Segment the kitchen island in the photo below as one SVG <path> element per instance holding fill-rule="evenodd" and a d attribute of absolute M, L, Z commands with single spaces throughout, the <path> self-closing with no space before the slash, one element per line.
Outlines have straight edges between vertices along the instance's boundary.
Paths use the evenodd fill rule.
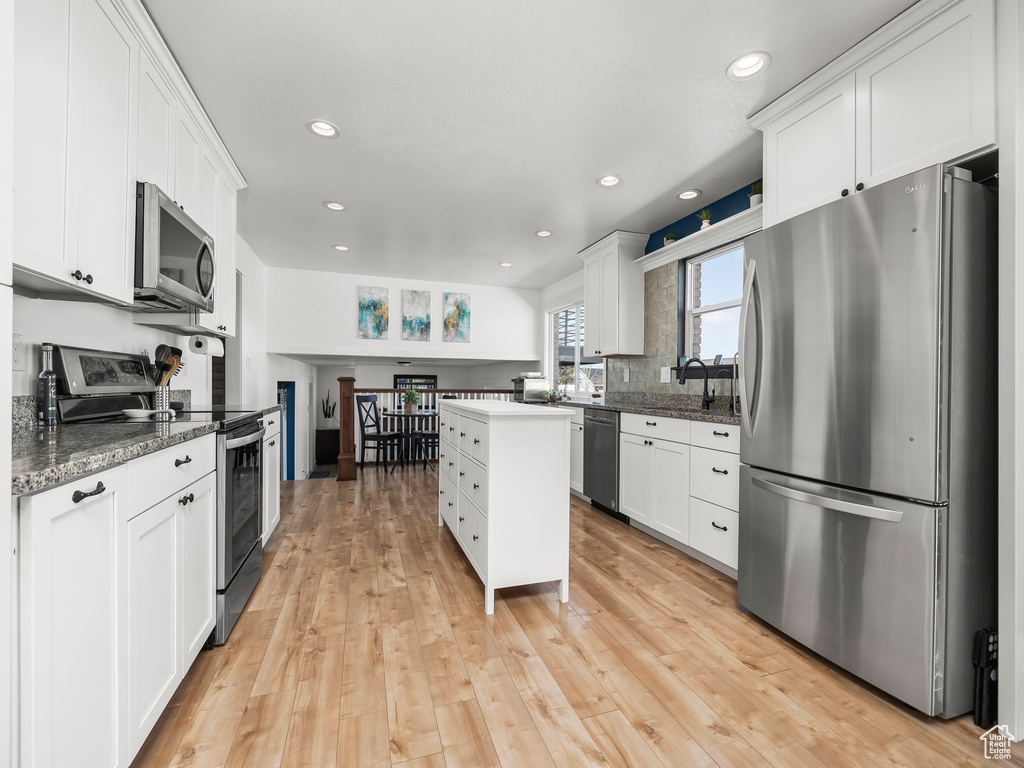
<path fill-rule="evenodd" d="M 453 400 L 440 403 L 439 432 L 438 526 L 447 525 L 483 583 L 486 614 L 493 614 L 495 589 L 558 580 L 561 602 L 568 602 L 569 496 L 569 410 L 486 400 Z"/>

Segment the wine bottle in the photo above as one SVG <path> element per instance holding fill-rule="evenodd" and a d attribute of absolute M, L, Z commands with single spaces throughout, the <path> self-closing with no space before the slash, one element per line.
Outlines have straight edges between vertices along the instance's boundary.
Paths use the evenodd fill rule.
<path fill-rule="evenodd" d="M 42 344 L 42 369 L 38 378 L 38 425 L 45 427 L 55 427 L 57 423 L 57 409 L 56 388 L 57 378 L 53 368 L 53 346 L 49 344 Z"/>

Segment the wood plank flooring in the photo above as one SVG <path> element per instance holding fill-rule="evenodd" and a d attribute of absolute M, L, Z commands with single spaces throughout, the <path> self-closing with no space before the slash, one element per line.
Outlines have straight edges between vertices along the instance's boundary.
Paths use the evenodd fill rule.
<path fill-rule="evenodd" d="M 283 484 L 281 522 L 265 552 L 263 579 L 225 647 L 201 653 L 133 764 L 137 768 L 192 766 L 391 766 L 420 767 L 655 766 L 985 766 L 978 729 L 966 717 L 951 721 L 930 720 L 862 684 L 735 608 L 735 582 L 653 539 L 572 500 L 570 604 L 559 604 L 554 584 L 499 591 L 494 616 L 484 615 L 482 586 L 447 529 L 436 527 L 436 475 L 418 468 L 389 474 L 371 468 L 350 484 L 318 479 Z M 1024 766 L 1023 751 L 1010 764 Z"/>

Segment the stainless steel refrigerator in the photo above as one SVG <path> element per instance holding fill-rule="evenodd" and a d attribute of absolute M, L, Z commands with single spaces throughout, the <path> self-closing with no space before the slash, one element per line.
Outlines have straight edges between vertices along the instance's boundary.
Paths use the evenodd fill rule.
<path fill-rule="evenodd" d="M 746 238 L 740 355 L 741 389 L 745 402 L 741 446 L 738 600 L 740 606 L 852 673 L 927 714 L 952 717 L 973 709 L 973 631 L 996 623 L 996 196 L 994 190 L 968 180 L 964 172 L 933 167 L 864 191 L 786 221 Z"/>

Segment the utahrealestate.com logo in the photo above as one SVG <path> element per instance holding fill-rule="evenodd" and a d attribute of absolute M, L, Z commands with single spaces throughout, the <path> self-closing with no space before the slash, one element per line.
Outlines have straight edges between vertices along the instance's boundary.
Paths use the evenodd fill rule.
<path fill-rule="evenodd" d="M 1005 725 L 996 725 L 981 735 L 980 738 L 984 745 L 984 758 L 994 760 L 1007 760 L 1011 758 L 1011 743 L 1015 740 L 1013 736 Z"/>

